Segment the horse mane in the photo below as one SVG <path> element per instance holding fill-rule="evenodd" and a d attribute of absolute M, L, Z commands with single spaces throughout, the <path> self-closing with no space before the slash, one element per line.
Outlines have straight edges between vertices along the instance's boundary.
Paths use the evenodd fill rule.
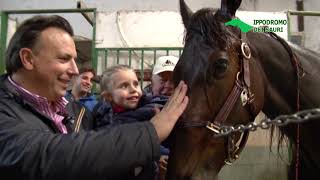
<path fill-rule="evenodd" d="M 200 35 L 206 44 L 214 48 L 218 47 L 223 50 L 226 46 L 231 47 L 231 40 L 235 39 L 239 40 L 239 37 L 235 36 L 233 32 L 227 28 L 225 27 L 223 23 L 228 21 L 231 17 L 226 17 L 219 9 L 207 8 L 202 8 L 193 14 L 190 20 L 190 22 L 187 28 L 187 32 L 185 37 L 185 41 L 187 41 L 196 35 Z M 231 27 L 231 29 L 235 29 L 233 28 Z"/>

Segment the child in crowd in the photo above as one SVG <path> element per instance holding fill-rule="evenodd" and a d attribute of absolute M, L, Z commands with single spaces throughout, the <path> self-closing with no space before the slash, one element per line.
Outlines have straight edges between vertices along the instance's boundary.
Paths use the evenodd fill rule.
<path fill-rule="evenodd" d="M 161 108 L 167 101 L 167 97 L 163 96 L 152 97 L 143 95 L 136 74 L 129 66 L 123 65 L 117 65 L 107 69 L 102 75 L 100 82 L 101 94 L 103 101 L 99 103 L 97 108 L 95 108 L 94 113 L 96 125 L 96 128 L 100 128 L 108 126 L 115 126 L 121 124 L 150 120 L 155 114 L 157 108 Z M 144 179 L 148 180 L 155 179 L 156 175 L 156 168 L 155 162 L 150 162 L 150 166 L 141 167 L 134 167 L 134 172 L 130 173 L 125 179 Z"/>
<path fill-rule="evenodd" d="M 107 126 L 112 126 L 125 123 L 131 123 L 133 122 L 150 120 L 155 114 L 157 108 L 161 108 L 165 104 L 169 97 L 163 96 L 147 96 L 143 95 L 140 87 L 139 82 L 135 73 L 129 66 L 125 65 L 117 65 L 107 69 L 102 75 L 100 80 L 101 96 L 103 99 L 95 109 L 94 115 L 96 120 L 96 128 Z"/>

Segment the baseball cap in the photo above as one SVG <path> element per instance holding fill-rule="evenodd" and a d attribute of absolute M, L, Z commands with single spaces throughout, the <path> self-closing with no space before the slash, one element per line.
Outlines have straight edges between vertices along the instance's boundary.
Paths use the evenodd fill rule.
<path fill-rule="evenodd" d="M 158 58 L 155 65 L 154 66 L 152 74 L 154 74 L 152 75 L 158 74 L 165 71 L 173 71 L 179 59 L 178 57 L 172 56 L 162 56 Z"/>

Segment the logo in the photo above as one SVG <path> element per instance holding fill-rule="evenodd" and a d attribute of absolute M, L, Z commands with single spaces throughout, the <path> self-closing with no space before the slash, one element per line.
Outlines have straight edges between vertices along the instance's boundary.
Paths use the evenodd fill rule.
<path fill-rule="evenodd" d="M 248 32 L 253 29 L 253 26 L 251 26 L 245 23 L 239 19 L 233 19 L 230 21 L 225 23 L 226 26 L 231 26 L 238 27 L 241 31 L 246 33 L 247 32 Z"/>
<path fill-rule="evenodd" d="M 174 66 L 174 63 L 169 60 L 166 60 L 164 64 L 162 64 L 163 67 L 168 66 Z"/>
<path fill-rule="evenodd" d="M 225 23 L 226 26 L 231 26 L 238 27 L 242 32 L 246 33 L 252 30 L 254 32 L 272 32 L 276 33 L 279 32 L 283 32 L 283 26 L 287 25 L 287 20 L 285 19 L 273 19 L 265 20 L 259 19 L 253 20 L 253 26 L 250 25 L 244 22 L 237 18 L 238 19 L 232 19 L 232 20 Z"/>

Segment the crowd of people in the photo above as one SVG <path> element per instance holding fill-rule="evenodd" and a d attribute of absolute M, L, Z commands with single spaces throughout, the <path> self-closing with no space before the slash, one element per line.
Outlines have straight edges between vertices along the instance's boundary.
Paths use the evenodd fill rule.
<path fill-rule="evenodd" d="M 96 75 L 95 69 L 88 67 L 82 67 L 78 69 L 76 62 L 77 54 L 73 36 L 73 29 L 67 20 L 60 16 L 53 15 L 49 16 L 35 16 L 24 21 L 17 29 L 10 41 L 6 53 L 6 73 L 0 76 L 1 80 L 0 87 L 0 179 L 9 179 L 45 180 L 54 179 L 101 179 L 124 180 L 128 179 L 151 180 L 164 180 L 170 150 L 165 144 L 161 144 L 169 135 L 178 119 L 188 104 L 187 87 L 182 80 L 175 89 L 171 79 L 172 73 L 179 58 L 172 56 L 163 56 L 158 58 L 153 68 L 150 87 L 141 89 L 137 76 L 132 68 L 126 65 L 117 65 L 107 68 L 100 77 L 100 88 L 99 99 L 91 92 Z"/>

